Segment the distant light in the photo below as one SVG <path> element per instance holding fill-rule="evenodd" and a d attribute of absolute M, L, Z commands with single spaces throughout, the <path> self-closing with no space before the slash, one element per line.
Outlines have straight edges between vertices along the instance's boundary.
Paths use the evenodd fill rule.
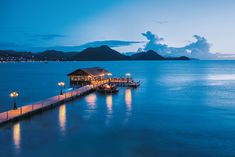
<path fill-rule="evenodd" d="M 129 73 L 124 74 L 128 77 L 130 77 L 132 75 Z"/>
<path fill-rule="evenodd" d="M 57 84 L 61 87 L 65 86 L 65 83 L 64 82 L 60 82 Z"/>
<path fill-rule="evenodd" d="M 109 89 L 110 87 L 110 85 L 106 84 L 106 88 Z"/>
<path fill-rule="evenodd" d="M 16 91 L 12 92 L 11 92 L 9 96 L 12 98 L 14 98 L 18 96 L 19 95 L 18 92 L 14 92 Z"/>
<path fill-rule="evenodd" d="M 111 76 L 112 76 L 112 73 L 109 73 L 106 75 Z"/>
<path fill-rule="evenodd" d="M 60 95 L 62 95 L 63 94 L 62 87 L 66 86 L 65 85 L 65 83 L 63 82 L 58 82 L 58 84 L 60 87 Z"/>

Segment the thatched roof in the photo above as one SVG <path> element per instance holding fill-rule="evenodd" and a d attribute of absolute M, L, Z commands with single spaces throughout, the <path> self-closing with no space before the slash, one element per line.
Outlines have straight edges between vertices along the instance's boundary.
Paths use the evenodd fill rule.
<path fill-rule="evenodd" d="M 75 75 L 80 76 L 100 76 L 110 73 L 110 72 L 102 68 L 98 67 L 94 67 L 90 68 L 84 68 L 78 69 L 68 74 L 67 76 Z"/>

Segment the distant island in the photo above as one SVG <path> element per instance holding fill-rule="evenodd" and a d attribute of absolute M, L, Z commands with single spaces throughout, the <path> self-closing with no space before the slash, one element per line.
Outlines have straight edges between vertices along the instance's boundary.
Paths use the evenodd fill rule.
<path fill-rule="evenodd" d="M 30 52 L 19 52 L 12 50 L 0 50 L 0 61 L 2 62 L 19 61 L 113 61 L 132 60 L 191 60 L 191 59 L 185 56 L 173 57 L 164 57 L 160 55 L 156 52 L 152 50 L 150 50 L 146 52 L 142 52 L 136 53 L 130 56 L 125 55 L 105 45 L 98 47 L 90 47 L 80 52 L 67 52 L 52 50 L 47 50 L 43 52 L 36 53 Z"/>

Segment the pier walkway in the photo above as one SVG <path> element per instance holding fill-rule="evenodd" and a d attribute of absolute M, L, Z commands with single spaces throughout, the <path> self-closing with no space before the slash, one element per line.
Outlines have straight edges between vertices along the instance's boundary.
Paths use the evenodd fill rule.
<path fill-rule="evenodd" d="M 0 113 L 0 126 L 8 122 L 11 122 L 19 120 L 23 118 L 39 112 L 44 112 L 42 111 L 47 110 L 59 105 L 61 105 L 65 103 L 73 100 L 87 93 L 92 91 L 97 87 L 101 85 L 109 82 L 109 80 L 104 80 L 95 84 L 83 86 L 83 87 L 76 89 L 75 90 L 63 93 L 63 95 L 57 95 L 41 101 L 31 104 L 19 107 L 15 110 L 9 110 L 5 112 Z"/>

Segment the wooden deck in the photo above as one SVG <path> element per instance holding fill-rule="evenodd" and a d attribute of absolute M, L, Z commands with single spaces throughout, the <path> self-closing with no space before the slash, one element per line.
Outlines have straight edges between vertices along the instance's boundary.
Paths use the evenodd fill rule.
<path fill-rule="evenodd" d="M 109 82 L 118 86 L 123 87 L 138 87 L 140 85 L 140 81 L 136 82 L 133 82 L 135 81 L 131 78 L 127 79 L 128 78 L 111 78 Z"/>
<path fill-rule="evenodd" d="M 41 101 L 31 104 L 20 107 L 16 110 L 11 110 L 4 112 L 0 113 L 0 125 L 10 122 L 12 122 L 33 114 L 47 110 L 59 105 L 60 105 L 73 100 L 76 98 L 80 97 L 80 96 L 89 92 L 93 90 L 97 87 L 103 84 L 108 82 L 108 80 L 104 80 L 106 81 L 102 81 L 96 84 L 90 85 L 85 86 L 69 92 L 67 92 L 62 95 L 57 95 Z"/>
<path fill-rule="evenodd" d="M 63 93 L 63 95 L 57 95 L 41 101 L 26 105 L 22 106 L 15 110 L 11 110 L 4 112 L 0 113 L 0 126 L 9 122 L 13 122 L 21 119 L 28 116 L 32 115 L 36 113 L 42 112 L 44 111 L 65 103 L 73 100 L 87 93 L 92 91 L 98 87 L 99 86 L 109 82 L 115 84 L 119 86 L 122 86 L 131 87 L 130 84 L 129 80 L 122 78 L 111 78 L 113 79 L 108 79 L 94 83 L 91 85 L 87 85 L 69 92 Z"/>

